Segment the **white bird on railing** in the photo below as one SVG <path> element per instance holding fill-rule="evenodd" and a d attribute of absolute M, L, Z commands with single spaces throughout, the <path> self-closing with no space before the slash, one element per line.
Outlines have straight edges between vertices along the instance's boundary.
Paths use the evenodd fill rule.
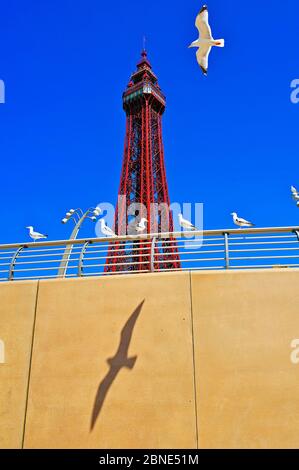
<path fill-rule="evenodd" d="M 238 217 L 237 213 L 235 212 L 231 213 L 232 217 L 233 215 L 233 220 L 235 224 L 236 225 L 240 227 L 254 227 L 254 224 L 242 218 Z"/>
<path fill-rule="evenodd" d="M 138 222 L 135 226 L 135 228 L 136 232 L 141 233 L 142 231 L 143 233 L 146 228 L 145 222 L 146 223 L 149 221 L 145 218 L 141 218 L 140 222 Z"/>
<path fill-rule="evenodd" d="M 33 240 L 35 242 L 40 239 L 44 239 L 48 238 L 48 235 L 46 235 L 36 232 L 32 226 L 28 226 L 27 229 L 29 229 L 29 235 Z"/>
<path fill-rule="evenodd" d="M 107 226 L 105 221 L 103 217 L 102 219 L 100 219 L 101 228 L 101 232 L 106 236 L 108 237 L 112 237 L 114 238 L 118 236 L 114 233 L 112 229 Z"/>
<path fill-rule="evenodd" d="M 181 227 L 186 229 L 190 231 L 197 231 L 197 228 L 189 221 L 183 218 L 182 214 L 180 213 L 179 215 L 178 213 L 179 223 Z"/>
<path fill-rule="evenodd" d="M 208 69 L 208 60 L 211 49 L 214 46 L 220 47 L 224 47 L 224 39 L 214 40 L 212 35 L 211 28 L 209 24 L 209 20 L 208 9 L 207 5 L 204 5 L 197 16 L 195 24 L 200 34 L 200 36 L 197 40 L 192 42 L 189 48 L 193 47 L 197 47 L 198 49 L 196 53 L 197 60 L 204 74 L 207 75 Z"/>
<path fill-rule="evenodd" d="M 295 201 L 299 201 L 299 193 L 295 187 L 293 186 L 291 186 L 291 188 L 292 196 Z"/>

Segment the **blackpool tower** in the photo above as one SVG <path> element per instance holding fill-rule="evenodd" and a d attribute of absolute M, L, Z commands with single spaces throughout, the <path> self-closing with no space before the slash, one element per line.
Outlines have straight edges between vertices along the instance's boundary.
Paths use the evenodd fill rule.
<path fill-rule="evenodd" d="M 143 218 L 147 219 L 147 225 L 143 233 L 154 234 L 158 233 L 173 232 L 173 222 L 172 213 L 169 208 L 170 203 L 165 168 L 162 135 L 162 118 L 165 108 L 166 102 L 146 53 L 144 49 L 141 59 L 137 65 L 137 71 L 132 74 L 127 88 L 123 94 L 123 107 L 126 114 L 126 131 L 123 161 L 117 206 L 115 214 L 115 232 L 118 236 L 137 234 L 135 226 Z M 110 243 L 105 269 L 106 273 L 134 271 L 149 271 L 151 262 L 150 255 L 153 245 L 151 239 L 132 242 L 114 241 Z M 154 249 L 154 270 L 180 269 L 180 262 L 177 247 L 175 240 L 164 240 L 160 238 Z"/>

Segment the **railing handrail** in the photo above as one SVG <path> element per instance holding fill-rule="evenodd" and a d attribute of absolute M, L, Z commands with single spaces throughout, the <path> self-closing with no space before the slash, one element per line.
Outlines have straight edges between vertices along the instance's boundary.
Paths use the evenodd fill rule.
<path fill-rule="evenodd" d="M 274 227 L 252 228 L 222 229 L 195 231 L 168 232 L 162 233 L 153 233 L 137 235 L 133 235 L 119 236 L 115 238 L 103 237 L 99 237 L 79 239 L 57 240 L 52 241 L 32 242 L 15 243 L 5 244 L 0 244 L 0 250 L 13 249 L 17 249 L 21 247 L 31 248 L 40 247 L 48 247 L 64 245 L 79 245 L 89 243 L 112 243 L 128 241 L 149 240 L 153 238 L 159 239 L 186 238 L 192 237 L 223 236 L 224 234 L 231 235 L 262 234 L 277 233 L 294 233 L 299 232 L 299 226 L 289 226 L 285 227 Z"/>

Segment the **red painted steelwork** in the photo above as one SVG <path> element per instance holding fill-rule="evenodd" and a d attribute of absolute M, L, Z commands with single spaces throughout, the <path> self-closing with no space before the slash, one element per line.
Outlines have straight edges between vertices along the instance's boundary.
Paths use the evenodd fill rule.
<path fill-rule="evenodd" d="M 164 160 L 164 153 L 162 139 L 162 116 L 164 112 L 166 102 L 150 63 L 147 57 L 147 53 L 143 50 L 141 59 L 137 66 L 137 70 L 132 76 L 126 91 L 123 95 L 123 106 L 127 117 L 124 155 L 117 208 L 115 215 L 115 232 L 119 235 L 134 234 L 134 224 L 144 216 L 148 221 L 146 233 L 173 232 L 173 223 L 172 214 L 169 208 L 169 199 Z M 151 266 L 150 253 L 152 244 L 147 241 L 137 241 L 129 243 L 113 241 L 110 245 L 105 268 L 105 272 L 149 270 Z M 176 243 L 168 244 L 162 240 L 155 249 L 155 270 L 164 269 L 180 269 L 180 261 Z M 144 205 L 135 209 L 132 213 L 128 213 L 131 203 Z M 138 216 L 131 223 L 129 219 L 134 215 Z M 157 207 L 162 204 L 162 210 Z M 155 203 L 156 209 L 152 210 Z"/>

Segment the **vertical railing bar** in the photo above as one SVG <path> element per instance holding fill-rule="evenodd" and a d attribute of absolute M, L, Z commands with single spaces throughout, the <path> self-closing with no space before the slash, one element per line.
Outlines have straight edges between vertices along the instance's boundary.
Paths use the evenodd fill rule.
<path fill-rule="evenodd" d="M 151 247 L 150 265 L 150 272 L 155 272 L 154 260 L 155 248 L 156 242 L 156 238 L 155 236 L 152 240 Z"/>
<path fill-rule="evenodd" d="M 225 250 L 225 269 L 229 269 L 230 267 L 229 250 L 229 234 L 230 233 L 227 232 L 223 233 L 224 238 Z"/>
<path fill-rule="evenodd" d="M 17 259 L 20 254 L 23 250 L 24 249 L 28 247 L 25 245 L 21 245 L 16 251 L 12 258 L 10 265 L 8 279 L 9 281 L 13 281 L 14 277 L 14 270 Z"/>

